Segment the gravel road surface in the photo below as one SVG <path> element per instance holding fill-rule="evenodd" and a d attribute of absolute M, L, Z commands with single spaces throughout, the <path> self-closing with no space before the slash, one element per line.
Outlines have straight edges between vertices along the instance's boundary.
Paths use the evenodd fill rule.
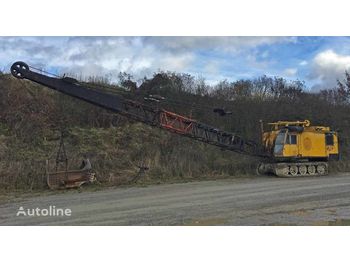
<path fill-rule="evenodd" d="M 228 179 L 222 180 L 148 186 L 144 187 L 116 188 L 92 192 L 88 190 L 80 193 L 76 190 L 55 194 L 49 194 L 28 198 L 24 200 L 13 200 L 9 202 L 0 204 L 0 225 L 350 225 L 350 174 L 337 174 L 323 177 L 303 178 L 293 178 L 259 177 L 242 179 Z M 19 216 L 15 216 L 21 207 L 25 210 L 39 208 L 40 210 L 49 209 L 50 205 L 56 209 L 71 209 L 71 216 L 24 216 L 22 212 Z"/>

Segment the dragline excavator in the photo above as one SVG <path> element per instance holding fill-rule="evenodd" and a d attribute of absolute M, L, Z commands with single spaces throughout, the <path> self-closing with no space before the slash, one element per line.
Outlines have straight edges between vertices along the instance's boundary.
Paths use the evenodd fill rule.
<path fill-rule="evenodd" d="M 338 135 L 328 127 L 322 126 L 312 126 L 308 120 L 302 121 L 280 121 L 273 123 L 269 123 L 270 130 L 264 131 L 263 123 L 261 123 L 261 143 L 247 140 L 240 136 L 202 123 L 198 121 L 161 108 L 157 108 L 119 95 L 107 92 L 102 89 L 95 89 L 86 84 L 69 77 L 53 77 L 39 71 L 23 62 L 15 62 L 11 67 L 11 74 L 18 79 L 26 79 L 40 84 L 49 88 L 114 112 L 134 120 L 175 133 L 182 136 L 216 146 L 226 150 L 261 158 L 261 162 L 257 168 L 258 173 L 272 173 L 281 177 L 290 177 L 328 175 L 328 161 L 333 160 L 339 160 L 339 154 Z"/>

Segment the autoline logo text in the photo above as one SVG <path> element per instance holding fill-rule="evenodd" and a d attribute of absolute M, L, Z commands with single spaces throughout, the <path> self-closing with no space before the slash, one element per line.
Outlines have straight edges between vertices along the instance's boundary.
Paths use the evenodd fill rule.
<path fill-rule="evenodd" d="M 56 216 L 62 217 L 67 216 L 71 216 L 72 212 L 71 209 L 67 208 L 67 209 L 60 208 L 56 208 L 56 206 L 51 206 L 51 205 L 47 208 L 35 208 L 25 209 L 22 205 L 18 210 L 16 216 L 30 216 L 28 217 L 42 216 L 44 217 L 49 216 L 58 217 Z"/>

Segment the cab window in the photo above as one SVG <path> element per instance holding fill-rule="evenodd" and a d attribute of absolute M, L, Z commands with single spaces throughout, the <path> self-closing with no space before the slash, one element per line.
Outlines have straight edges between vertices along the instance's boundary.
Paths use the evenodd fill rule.
<path fill-rule="evenodd" d="M 288 134 L 288 136 L 286 142 L 287 144 L 296 145 L 297 143 L 297 136 L 293 134 Z"/>
<path fill-rule="evenodd" d="M 275 141 L 274 150 L 274 154 L 277 155 L 281 155 L 283 152 L 284 141 L 286 134 L 286 133 L 281 131 L 277 136 Z"/>
<path fill-rule="evenodd" d="M 280 132 L 277 136 L 275 143 L 275 144 L 279 145 L 283 145 L 284 144 L 285 134 L 287 133 L 283 132 Z M 287 140 L 288 142 L 288 139 Z"/>
<path fill-rule="evenodd" d="M 290 135 L 290 144 L 295 145 L 297 144 L 297 136 L 295 135 Z"/>
<path fill-rule="evenodd" d="M 326 145 L 329 146 L 333 146 L 334 144 L 334 138 L 333 134 L 329 133 L 328 134 L 327 133 L 325 137 L 326 139 Z"/>

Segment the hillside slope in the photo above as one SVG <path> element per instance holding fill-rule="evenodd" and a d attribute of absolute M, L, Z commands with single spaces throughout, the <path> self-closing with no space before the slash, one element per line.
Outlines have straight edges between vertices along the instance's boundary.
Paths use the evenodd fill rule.
<path fill-rule="evenodd" d="M 35 190 L 45 188 L 45 163 L 48 158 L 52 169 L 54 164 L 59 142 L 60 130 L 64 129 L 66 150 L 69 158 L 69 167 L 74 169 L 78 168 L 83 155 L 87 154 L 91 161 L 99 182 L 103 185 L 117 185 L 128 184 L 138 173 L 140 164 L 150 167 L 142 181 L 147 182 L 158 182 L 174 180 L 254 174 L 258 159 L 240 155 L 226 151 L 134 122 L 83 102 L 57 93 L 32 82 L 18 80 L 8 75 L 0 75 L 0 189 L 5 190 Z M 184 78 L 171 74 L 164 74 L 145 81 L 138 96 L 114 86 L 107 86 L 111 91 L 125 94 L 136 99 L 141 99 L 151 93 L 159 94 L 167 98 L 166 108 L 182 114 L 189 115 L 204 122 L 226 130 L 238 133 L 247 138 L 259 141 L 259 120 L 272 121 L 278 120 L 309 119 L 315 124 L 328 125 L 340 132 L 342 143 L 341 147 L 343 159 L 331 168 L 335 171 L 349 169 L 348 157 L 350 152 L 348 131 L 350 126 L 348 114 L 350 107 L 346 104 L 338 104 L 328 100 L 319 94 L 309 94 L 291 84 L 275 79 L 269 90 L 259 91 L 257 83 L 240 81 L 223 86 L 218 84 L 214 89 L 199 83 L 194 83 L 191 89 L 184 89 Z M 232 115 L 222 118 L 213 113 L 212 108 L 219 106 L 233 111 Z"/>

